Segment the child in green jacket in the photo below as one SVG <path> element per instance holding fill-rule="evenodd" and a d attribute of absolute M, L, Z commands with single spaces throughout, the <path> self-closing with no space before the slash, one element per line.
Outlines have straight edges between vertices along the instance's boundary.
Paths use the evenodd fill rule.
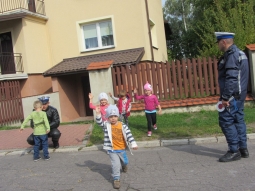
<path fill-rule="evenodd" d="M 34 106 L 34 110 L 24 121 L 21 126 L 20 131 L 22 132 L 25 126 L 28 122 L 29 120 L 33 120 L 34 124 L 34 133 L 33 131 L 35 145 L 34 146 L 34 160 L 35 162 L 41 159 L 41 158 L 39 155 L 39 147 L 42 146 L 43 150 L 44 158 L 45 160 L 49 160 L 50 158 L 48 150 L 48 134 L 50 130 L 50 128 L 46 113 L 43 111 L 42 110 L 42 102 L 40 101 L 35 101 L 33 105 Z"/>

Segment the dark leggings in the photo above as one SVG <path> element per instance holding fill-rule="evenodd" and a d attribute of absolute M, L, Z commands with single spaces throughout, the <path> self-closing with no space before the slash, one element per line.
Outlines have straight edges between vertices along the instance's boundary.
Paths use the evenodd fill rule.
<path fill-rule="evenodd" d="M 156 112 L 154 113 L 144 113 L 146 114 L 147 122 L 148 131 L 151 131 L 152 129 L 152 124 L 154 126 L 156 123 Z"/>

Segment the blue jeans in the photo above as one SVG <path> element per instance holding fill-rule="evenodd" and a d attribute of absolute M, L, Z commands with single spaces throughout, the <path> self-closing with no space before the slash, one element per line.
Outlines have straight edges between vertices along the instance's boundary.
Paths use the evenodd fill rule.
<path fill-rule="evenodd" d="M 225 109 L 223 112 L 219 112 L 219 125 L 221 128 L 226 138 L 228 145 L 230 151 L 235 152 L 240 148 L 247 148 L 246 123 L 245 125 L 244 118 L 244 111 L 243 113 L 244 107 L 244 101 L 235 100 L 231 100 L 233 101 L 230 101 L 230 105 L 229 109 Z M 237 108 L 233 107 L 236 103 Z"/>
<path fill-rule="evenodd" d="M 42 145 L 43 150 L 44 158 L 47 158 L 49 154 L 48 149 L 48 136 L 47 134 L 45 135 L 34 135 L 34 143 L 35 141 L 34 150 L 34 159 L 37 159 L 39 156 L 39 147 Z"/>

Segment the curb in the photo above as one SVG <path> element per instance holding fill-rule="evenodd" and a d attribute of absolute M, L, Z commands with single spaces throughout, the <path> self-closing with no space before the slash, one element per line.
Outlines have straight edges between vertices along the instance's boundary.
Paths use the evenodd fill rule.
<path fill-rule="evenodd" d="M 226 140 L 224 136 L 220 136 L 218 137 L 214 137 L 196 138 L 184 139 L 164 140 L 143 141 L 137 141 L 137 145 L 141 148 L 163 147 L 168 146 L 192 145 L 197 145 L 207 143 L 226 143 Z M 89 147 L 86 147 L 85 142 L 87 141 L 83 141 L 83 145 L 75 146 L 69 146 L 63 147 L 56 149 L 49 149 L 49 153 L 56 153 L 71 152 L 75 152 L 94 151 L 103 150 L 103 145 L 93 145 Z M 15 150 L 16 149 L 8 150 L 4 150 L 0 151 L 0 157 L 3 156 L 19 155 L 22 156 L 28 154 L 32 154 L 34 149 L 30 148 L 29 149 L 25 149 Z M 255 133 L 251 133 L 253 134 L 247 134 L 247 139 L 250 140 L 254 140 L 255 138 Z"/>

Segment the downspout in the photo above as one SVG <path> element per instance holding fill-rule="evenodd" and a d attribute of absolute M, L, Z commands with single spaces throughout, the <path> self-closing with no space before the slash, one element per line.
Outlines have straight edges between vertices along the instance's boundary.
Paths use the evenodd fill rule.
<path fill-rule="evenodd" d="M 150 24 L 149 15 L 148 4 L 147 0 L 145 0 L 146 10 L 147 20 L 148 30 L 149 38 L 151 53 L 151 60 L 154 61 L 154 56 L 153 51 L 152 40 L 151 35 Z"/>

